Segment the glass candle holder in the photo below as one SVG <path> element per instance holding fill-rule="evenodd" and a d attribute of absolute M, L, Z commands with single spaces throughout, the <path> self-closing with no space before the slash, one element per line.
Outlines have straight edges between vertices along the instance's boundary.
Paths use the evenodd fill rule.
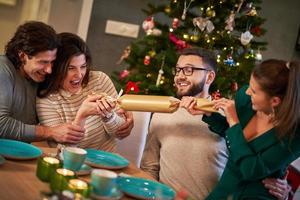
<path fill-rule="evenodd" d="M 79 194 L 84 197 L 89 197 L 90 192 L 90 188 L 88 183 L 82 180 L 78 179 L 70 179 L 68 183 L 68 189 L 71 191 L 76 194 Z"/>
<path fill-rule="evenodd" d="M 53 192 L 60 192 L 64 190 L 68 189 L 68 183 L 70 179 L 74 179 L 75 177 L 75 172 L 71 171 L 71 170 L 59 168 L 60 169 L 56 169 L 55 173 L 53 175 L 50 179 L 50 187 Z"/>
<path fill-rule="evenodd" d="M 50 181 L 50 177 L 52 176 L 56 169 L 58 169 L 61 165 L 60 161 L 58 159 L 51 157 L 40 157 L 38 160 L 37 168 L 36 171 L 36 175 L 40 180 L 44 182 L 48 182 Z"/>

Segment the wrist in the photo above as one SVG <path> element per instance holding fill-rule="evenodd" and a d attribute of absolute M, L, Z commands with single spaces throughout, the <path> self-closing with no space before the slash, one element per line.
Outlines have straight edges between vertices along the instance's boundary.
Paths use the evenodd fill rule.
<path fill-rule="evenodd" d="M 229 121 L 229 126 L 231 127 L 239 123 L 237 122 L 239 121 L 232 120 Z"/>
<path fill-rule="evenodd" d="M 37 126 L 36 127 L 36 134 L 38 137 L 39 138 L 44 140 L 48 140 L 52 138 L 51 136 L 50 129 L 50 128 L 45 126 L 39 125 Z"/>
<path fill-rule="evenodd" d="M 86 117 L 81 113 L 77 113 L 77 114 L 73 122 L 73 124 L 81 126 L 81 125 L 85 123 L 85 121 Z"/>

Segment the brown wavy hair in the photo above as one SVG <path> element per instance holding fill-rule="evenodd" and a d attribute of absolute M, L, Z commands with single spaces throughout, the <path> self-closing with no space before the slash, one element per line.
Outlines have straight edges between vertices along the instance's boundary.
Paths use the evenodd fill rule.
<path fill-rule="evenodd" d="M 255 79 L 259 84 L 263 91 L 267 93 L 271 97 L 276 96 L 281 99 L 281 103 L 278 107 L 274 108 L 275 114 L 276 130 L 277 134 L 280 138 L 287 135 L 291 138 L 295 135 L 295 131 L 299 125 L 300 119 L 300 66 L 299 62 L 287 62 L 283 60 L 270 59 L 263 62 L 255 67 L 252 74 Z"/>
<path fill-rule="evenodd" d="M 53 65 L 52 73 L 46 77 L 46 80 L 39 86 L 38 95 L 40 97 L 44 97 L 52 93 L 58 92 L 64 80 L 67 75 L 69 65 L 71 60 L 74 56 L 78 56 L 84 53 L 85 57 L 87 66 L 87 70 L 82 83 L 84 88 L 86 86 L 89 80 L 89 75 L 90 69 L 92 62 L 90 51 L 86 43 L 78 36 L 74 34 L 65 32 L 58 34 L 59 38 L 61 42 L 61 46 L 58 49 L 56 59 Z"/>
<path fill-rule="evenodd" d="M 21 59 L 19 57 L 19 53 L 22 52 L 26 53 L 29 56 L 35 56 L 37 53 L 58 48 L 59 44 L 59 40 L 55 31 L 52 27 L 42 22 L 34 21 L 30 21 L 21 25 L 20 25 L 14 35 L 9 42 L 5 45 L 5 54 L 17 69 L 21 67 L 22 63 Z"/>

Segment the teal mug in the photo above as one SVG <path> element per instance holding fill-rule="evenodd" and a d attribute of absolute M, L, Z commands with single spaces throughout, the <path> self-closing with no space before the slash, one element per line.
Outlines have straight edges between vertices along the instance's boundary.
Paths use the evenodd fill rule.
<path fill-rule="evenodd" d="M 73 170 L 71 171 L 76 171 L 80 170 L 81 167 L 84 162 L 86 157 L 87 151 L 81 148 L 73 147 L 67 147 L 63 149 L 63 167 L 66 169 Z"/>
<path fill-rule="evenodd" d="M 115 172 L 107 170 L 100 169 L 96 169 L 92 171 L 91 180 L 92 189 L 92 193 L 97 196 L 111 196 L 112 194 L 115 190 L 117 186 L 117 180 L 118 176 Z"/>

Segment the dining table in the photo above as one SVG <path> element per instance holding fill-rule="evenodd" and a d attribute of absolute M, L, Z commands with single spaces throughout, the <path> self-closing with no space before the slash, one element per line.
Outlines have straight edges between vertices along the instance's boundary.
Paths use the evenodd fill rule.
<path fill-rule="evenodd" d="M 43 193 L 50 193 L 49 183 L 46 183 L 39 180 L 36 175 L 37 159 L 27 160 L 12 160 L 6 159 L 4 163 L 0 167 L 0 200 L 38 200 L 43 199 Z M 130 163 L 127 167 L 122 169 L 114 170 L 116 173 L 126 175 L 154 180 L 151 176 L 144 172 L 132 163 Z M 39 147 L 43 152 L 43 154 L 47 155 L 56 153 L 57 149 L 48 147 Z M 77 177 L 88 182 L 90 181 L 90 175 L 85 175 Z M 135 198 L 125 195 L 121 198 L 125 200 L 130 199 L 135 199 Z"/>

